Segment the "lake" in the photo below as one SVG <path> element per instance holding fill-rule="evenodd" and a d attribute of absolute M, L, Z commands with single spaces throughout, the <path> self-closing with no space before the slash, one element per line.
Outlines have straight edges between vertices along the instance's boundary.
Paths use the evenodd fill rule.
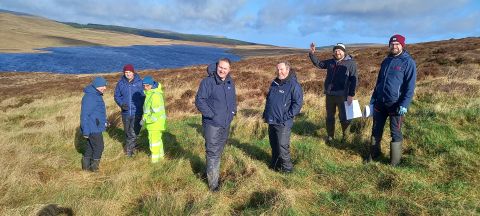
<path fill-rule="evenodd" d="M 228 53 L 228 49 L 211 47 L 179 45 L 153 46 L 140 45 L 121 47 L 93 46 L 69 47 L 56 47 L 40 49 L 48 52 L 44 53 L 19 53 L 21 54 L 0 53 L 0 72 L 12 71 L 21 72 L 48 72 L 72 74 L 100 73 L 109 72 L 117 72 L 122 71 L 123 66 L 130 63 L 134 65 L 135 70 L 173 68 L 202 64 L 209 64 L 223 57 L 229 58 L 233 61 L 239 61 L 240 57 L 234 54 Z"/>

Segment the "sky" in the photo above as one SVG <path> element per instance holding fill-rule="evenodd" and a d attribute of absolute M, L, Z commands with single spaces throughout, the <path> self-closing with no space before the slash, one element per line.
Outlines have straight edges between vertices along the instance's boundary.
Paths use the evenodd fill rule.
<path fill-rule="evenodd" d="M 0 0 L 0 9 L 28 13 L 63 22 L 89 23 L 124 26 L 137 28 L 169 30 L 182 33 L 215 35 L 257 43 L 307 49 L 312 41 L 318 46 L 328 46 L 339 42 L 347 44 L 358 43 L 374 43 L 387 44 L 390 36 L 394 34 L 403 34 L 406 38 L 406 44 L 475 36 L 480 36 L 480 0 L 432 0 L 428 1 L 416 0 L 307 0 L 300 1 L 280 0 L 117 0 Z"/>

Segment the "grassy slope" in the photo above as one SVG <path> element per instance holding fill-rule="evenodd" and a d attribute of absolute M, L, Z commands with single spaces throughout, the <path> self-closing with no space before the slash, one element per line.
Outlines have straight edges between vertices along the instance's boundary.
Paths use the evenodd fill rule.
<path fill-rule="evenodd" d="M 232 135 L 225 150 L 221 167 L 222 191 L 216 194 L 208 192 L 203 172 L 205 168 L 203 140 L 201 136 L 200 118 L 193 105 L 194 95 L 205 68 L 200 66 L 173 70 L 145 71 L 141 75 L 152 75 L 162 82 L 166 91 L 169 128 L 164 136 L 167 159 L 156 165 L 151 165 L 143 152 L 132 159 L 124 158 L 122 150 L 123 137 L 118 109 L 113 101 L 112 85 L 105 97 L 109 118 L 115 127 L 104 133 L 106 146 L 99 174 L 82 172 L 80 168 L 81 151 L 85 141 L 77 132 L 81 89 L 91 78 L 87 76 L 7 73 L 1 74 L 0 129 L 0 151 L 5 153 L 0 160 L 0 215 L 22 215 L 36 213 L 48 204 L 55 203 L 80 215 L 167 215 L 190 214 L 198 215 L 225 214 L 340 215 L 358 214 L 381 215 L 403 214 L 408 215 L 434 214 L 459 215 L 480 214 L 479 163 L 480 83 L 479 38 L 473 38 L 414 45 L 408 48 L 417 61 L 419 75 L 415 99 L 407 116 L 404 131 L 405 138 L 404 159 L 401 167 L 393 168 L 388 165 L 388 128 L 385 133 L 383 153 L 387 156 L 377 163 L 363 164 L 372 120 L 356 120 L 352 126 L 352 133 L 345 144 L 337 142 L 330 145 L 324 144 L 324 97 L 321 92 L 324 73 L 312 67 L 306 55 L 252 58 L 233 64 L 233 73 L 238 89 L 239 112 L 232 126 Z M 292 136 L 292 154 L 296 170 L 292 175 L 284 175 L 270 171 L 267 167 L 270 151 L 265 125 L 260 118 L 264 102 L 264 95 L 273 76 L 275 62 L 287 58 L 295 67 L 305 92 L 305 103 L 302 115 L 296 118 Z M 380 63 L 385 53 L 384 47 L 351 50 L 358 63 L 361 81 L 357 97 L 363 104 L 368 100 Z M 115 83 L 120 74 L 106 75 L 110 83 Z M 146 148 L 147 143 L 144 130 L 139 142 Z M 324 51 L 319 57 L 329 57 L 329 53 Z"/>

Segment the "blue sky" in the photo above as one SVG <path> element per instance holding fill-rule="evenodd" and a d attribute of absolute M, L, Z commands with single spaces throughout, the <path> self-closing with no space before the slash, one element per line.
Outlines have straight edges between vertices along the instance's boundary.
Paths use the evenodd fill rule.
<path fill-rule="evenodd" d="M 1 0 L 0 9 L 29 13 L 60 21 L 117 25 L 140 28 L 161 29 L 185 33 L 216 35 L 253 42 L 306 49 L 311 41 L 320 46 L 330 45 L 339 42 L 348 43 L 387 43 L 390 36 L 397 33 L 404 35 L 409 43 L 413 43 L 473 36 L 480 36 L 480 0 L 432 0 L 428 1 L 408 0 L 391 1 L 387 0 L 313 0 L 295 1 L 269 0 L 263 1 L 243 0 L 104 0 Z"/>

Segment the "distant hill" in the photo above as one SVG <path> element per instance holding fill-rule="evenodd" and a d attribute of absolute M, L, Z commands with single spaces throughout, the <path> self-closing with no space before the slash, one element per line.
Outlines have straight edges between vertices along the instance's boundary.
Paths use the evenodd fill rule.
<path fill-rule="evenodd" d="M 187 34 L 161 30 L 150 30 L 119 26 L 112 25 L 92 24 L 83 24 L 68 22 L 60 22 L 76 28 L 89 29 L 104 30 L 124 33 L 133 34 L 141 36 L 153 38 L 157 38 L 186 41 L 201 42 L 222 44 L 229 45 L 256 45 L 256 43 L 247 42 L 218 36 L 207 35 Z"/>
<path fill-rule="evenodd" d="M 1 9 L 0 8 L 0 13 L 6 13 L 22 16 L 30 16 L 34 17 L 36 15 L 27 14 L 29 13 L 18 12 L 12 11 Z"/>
<path fill-rule="evenodd" d="M 0 9 L 0 21 L 2 28 L 6 31 L 0 31 L 0 53 L 15 53 L 42 52 L 38 49 L 49 47 L 82 46 L 120 46 L 143 45 L 172 45 L 177 44 L 199 46 L 209 46 L 229 48 L 245 48 L 252 49 L 252 47 L 259 48 L 275 48 L 271 46 L 258 44 L 217 36 L 205 35 L 185 34 L 162 30 L 153 30 L 133 28 L 109 25 L 68 23 L 64 23 L 29 14 L 5 10 Z"/>

